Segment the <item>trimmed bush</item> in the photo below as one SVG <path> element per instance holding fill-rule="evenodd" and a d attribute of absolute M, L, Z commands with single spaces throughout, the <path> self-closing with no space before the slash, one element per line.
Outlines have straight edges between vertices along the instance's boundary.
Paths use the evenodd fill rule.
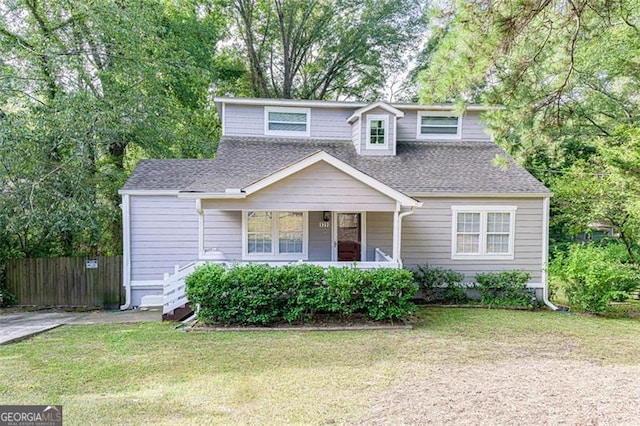
<path fill-rule="evenodd" d="M 506 271 L 476 274 L 477 287 L 480 291 L 481 297 L 481 303 L 490 305 L 509 306 L 531 306 L 537 302 L 534 295 L 526 286 L 527 282 L 531 279 L 530 273 L 513 269 L 512 271 Z"/>
<path fill-rule="evenodd" d="M 622 247 L 616 243 L 603 247 L 593 244 L 577 244 L 570 247 L 568 253 L 557 255 L 550 266 L 550 271 L 554 278 L 560 280 L 565 294 L 569 302 L 573 306 L 586 311 L 603 312 L 611 301 L 619 301 L 627 299 L 632 291 L 637 288 L 640 283 L 640 273 L 634 265 L 623 262 L 626 256 Z"/>
<path fill-rule="evenodd" d="M 318 313 L 333 313 L 345 316 L 360 312 L 375 320 L 402 318 L 415 310 L 411 300 L 418 288 L 410 271 L 384 268 L 367 271 L 347 267 L 341 268 L 331 267 L 327 269 L 308 264 L 290 265 L 275 267 L 261 264 L 227 267 L 216 264 L 208 264 L 200 267 L 186 279 L 187 296 L 191 303 L 200 305 L 199 318 L 208 323 L 241 324 L 254 324 L 263 325 L 283 321 L 289 322 L 310 320 Z"/>
<path fill-rule="evenodd" d="M 413 275 L 409 270 L 401 269 L 378 268 L 367 272 L 365 275 L 365 284 L 362 288 L 362 297 L 364 307 L 368 316 L 376 320 L 401 318 L 412 312 L 415 306 L 411 300 L 420 287 L 415 283 Z"/>
<path fill-rule="evenodd" d="M 428 265 L 420 265 L 415 275 L 415 279 L 419 284 L 426 301 L 443 301 L 455 303 L 459 303 L 467 300 L 466 287 L 463 283 L 464 278 L 464 274 L 457 272 L 453 270 L 440 267 L 431 267 Z"/>

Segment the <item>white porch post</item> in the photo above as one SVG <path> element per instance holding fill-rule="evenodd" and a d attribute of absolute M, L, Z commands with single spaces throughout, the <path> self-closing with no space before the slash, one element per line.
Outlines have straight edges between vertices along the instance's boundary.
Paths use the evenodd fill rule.
<path fill-rule="evenodd" d="M 395 262 L 399 262 L 400 250 L 400 214 L 401 206 L 400 202 L 396 202 L 396 208 L 394 212 L 393 229 L 393 240 L 392 257 Z"/>

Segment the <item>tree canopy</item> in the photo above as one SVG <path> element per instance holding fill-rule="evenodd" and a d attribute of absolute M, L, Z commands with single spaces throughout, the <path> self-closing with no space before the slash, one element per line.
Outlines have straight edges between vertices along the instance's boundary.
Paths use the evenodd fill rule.
<path fill-rule="evenodd" d="M 442 3 L 431 12 L 433 36 L 427 52 L 428 61 L 419 77 L 421 84 L 421 101 L 479 102 L 505 105 L 506 109 L 494 113 L 487 119 L 499 143 L 556 193 L 554 204 L 556 235 L 587 230 L 592 221 L 607 221 L 631 243 L 637 244 L 640 239 L 638 196 L 640 156 L 640 3 L 636 0 L 614 1 L 581 0 L 487 1 L 451 1 Z"/>

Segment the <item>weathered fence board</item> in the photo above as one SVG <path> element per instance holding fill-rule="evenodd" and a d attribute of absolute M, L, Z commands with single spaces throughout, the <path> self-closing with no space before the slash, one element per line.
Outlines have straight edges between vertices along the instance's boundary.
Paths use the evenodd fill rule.
<path fill-rule="evenodd" d="M 26 259 L 11 259 L 6 262 L 6 279 L 8 289 L 16 295 L 19 305 L 54 306 L 63 306 L 74 307 L 83 306 L 109 308 L 114 309 L 120 305 L 122 293 L 122 256 L 100 257 L 91 258 L 97 261 L 97 268 L 87 268 L 87 258 L 83 257 L 48 258 Z"/>

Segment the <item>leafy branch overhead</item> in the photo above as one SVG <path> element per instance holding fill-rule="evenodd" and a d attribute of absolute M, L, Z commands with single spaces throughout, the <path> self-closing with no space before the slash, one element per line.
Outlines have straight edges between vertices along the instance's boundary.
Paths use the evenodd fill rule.
<path fill-rule="evenodd" d="M 392 73 L 402 70 L 408 58 L 407 52 L 416 51 L 426 29 L 423 2 L 416 0 L 333 0 L 329 1 L 311 0 L 234 0 L 231 7 L 236 29 L 248 59 L 251 95 L 258 97 L 294 98 L 305 99 L 334 99 L 340 97 L 356 97 L 362 99 L 377 99 L 386 80 Z"/>

